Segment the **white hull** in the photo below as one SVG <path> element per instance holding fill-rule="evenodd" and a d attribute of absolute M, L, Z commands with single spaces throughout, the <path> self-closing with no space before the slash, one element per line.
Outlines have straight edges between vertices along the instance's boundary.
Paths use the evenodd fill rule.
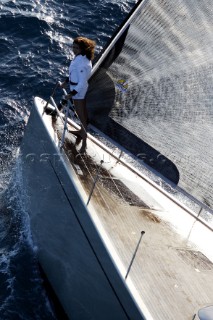
<path fill-rule="evenodd" d="M 41 119 L 43 106 L 38 99 L 38 108 L 33 108 L 26 130 L 21 150 L 26 191 L 29 198 L 28 207 L 33 238 L 38 248 L 38 257 L 41 265 L 60 301 L 65 311 L 70 319 L 116 319 L 143 319 L 116 267 L 113 262 L 98 232 L 76 187 L 77 182 L 75 176 L 74 171 L 65 164 L 64 160 L 57 147 L 57 139 L 51 127 L 51 117 L 44 116 L 44 123 Z"/>

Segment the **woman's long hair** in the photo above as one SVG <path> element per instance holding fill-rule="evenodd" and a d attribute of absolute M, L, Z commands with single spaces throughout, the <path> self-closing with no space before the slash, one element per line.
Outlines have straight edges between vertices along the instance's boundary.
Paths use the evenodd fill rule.
<path fill-rule="evenodd" d="M 89 60 L 93 60 L 94 58 L 95 47 L 96 45 L 95 41 L 92 40 L 85 37 L 78 37 L 74 39 L 74 43 L 78 45 L 81 50 L 81 54 L 86 56 Z"/>

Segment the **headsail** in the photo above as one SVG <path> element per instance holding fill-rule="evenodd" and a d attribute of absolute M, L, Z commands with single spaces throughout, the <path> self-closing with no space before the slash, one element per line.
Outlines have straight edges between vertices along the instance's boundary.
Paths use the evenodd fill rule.
<path fill-rule="evenodd" d="M 113 37 L 107 47 L 100 54 L 94 67 L 94 73 L 90 82 L 90 89 L 88 94 L 89 110 L 91 121 L 97 127 L 172 181 L 178 183 L 180 173 L 179 186 L 209 206 L 213 206 L 213 187 L 212 183 L 213 173 L 212 166 L 213 118 L 212 99 L 213 83 L 212 78 L 213 60 L 212 51 L 213 47 L 212 28 L 213 13 L 211 9 L 212 4 L 210 0 L 203 2 L 196 0 L 179 0 L 174 3 L 162 0 L 151 1 L 147 0 L 138 2 L 128 18 Z"/>

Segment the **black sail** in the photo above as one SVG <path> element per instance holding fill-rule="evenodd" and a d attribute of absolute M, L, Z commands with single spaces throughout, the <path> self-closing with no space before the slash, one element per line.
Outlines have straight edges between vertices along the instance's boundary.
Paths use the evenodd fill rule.
<path fill-rule="evenodd" d="M 176 184 L 202 202 L 211 207 L 213 203 L 213 172 L 212 168 L 213 118 L 212 98 L 213 86 L 213 58 L 212 51 L 213 47 L 212 26 L 213 17 L 212 4 L 211 0 L 202 1 L 196 0 L 179 0 L 174 2 L 162 0 L 148 1 L 139 1 L 128 17 L 95 61 L 93 74 L 90 80 L 90 86 L 88 94 L 88 105 L 90 122 L 162 175 Z"/>

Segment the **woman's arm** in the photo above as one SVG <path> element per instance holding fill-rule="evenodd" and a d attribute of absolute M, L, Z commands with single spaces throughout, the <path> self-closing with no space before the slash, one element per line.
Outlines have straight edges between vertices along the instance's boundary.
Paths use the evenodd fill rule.
<path fill-rule="evenodd" d="M 76 70 L 78 79 L 78 83 L 75 88 L 76 91 L 79 92 L 87 86 L 88 74 L 88 68 L 85 66 L 79 66 Z"/>

